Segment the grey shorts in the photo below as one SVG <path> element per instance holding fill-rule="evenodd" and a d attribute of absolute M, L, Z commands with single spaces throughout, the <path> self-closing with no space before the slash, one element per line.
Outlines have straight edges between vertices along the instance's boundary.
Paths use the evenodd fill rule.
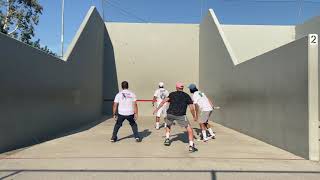
<path fill-rule="evenodd" d="M 212 111 L 201 111 L 200 116 L 199 122 L 202 123 L 208 123 L 210 117 L 212 113 Z"/>
<path fill-rule="evenodd" d="M 166 117 L 165 121 L 167 125 L 167 126 L 171 126 L 174 122 L 175 121 L 177 122 L 180 127 L 184 127 L 185 128 L 189 126 L 189 122 L 186 115 L 181 116 L 177 116 L 169 114 L 167 114 L 167 119 Z"/>

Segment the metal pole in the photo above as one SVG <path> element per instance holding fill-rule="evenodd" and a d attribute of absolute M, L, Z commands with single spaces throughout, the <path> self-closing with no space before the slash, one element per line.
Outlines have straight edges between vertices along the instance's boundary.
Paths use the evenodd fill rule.
<path fill-rule="evenodd" d="M 61 57 L 65 56 L 64 55 L 64 0 L 62 0 L 62 9 L 61 16 L 62 14 L 61 25 Z"/>
<path fill-rule="evenodd" d="M 299 24 L 300 22 L 300 20 L 302 12 L 303 0 L 300 0 L 299 7 L 298 16 L 298 20 L 297 20 Z"/>
<path fill-rule="evenodd" d="M 202 15 L 203 17 L 202 13 L 203 9 L 202 10 L 203 6 L 203 2 L 204 1 L 200 0 L 200 7 L 201 5 L 200 10 L 200 22 L 202 19 Z"/>
<path fill-rule="evenodd" d="M 104 11 L 104 0 L 101 0 L 102 14 L 103 22 L 104 20 L 104 16 L 105 18 Z"/>

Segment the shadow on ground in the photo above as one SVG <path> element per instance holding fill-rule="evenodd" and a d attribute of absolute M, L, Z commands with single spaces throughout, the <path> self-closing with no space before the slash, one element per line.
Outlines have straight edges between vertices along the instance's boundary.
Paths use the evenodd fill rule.
<path fill-rule="evenodd" d="M 142 140 L 147 137 L 151 135 L 152 132 L 148 129 L 146 129 L 144 130 L 140 132 L 139 131 L 139 135 L 141 139 Z M 130 138 L 134 138 L 134 137 L 133 133 L 132 135 L 126 136 L 119 139 L 117 140 L 119 141 Z"/>

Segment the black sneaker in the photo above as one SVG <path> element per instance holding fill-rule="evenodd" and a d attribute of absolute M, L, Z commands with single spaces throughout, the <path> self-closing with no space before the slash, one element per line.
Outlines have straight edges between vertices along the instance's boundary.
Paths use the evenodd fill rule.
<path fill-rule="evenodd" d="M 136 142 L 141 142 L 141 138 L 135 138 Z"/>
<path fill-rule="evenodd" d="M 113 143 L 117 141 L 117 138 L 113 137 L 110 139 L 110 142 L 114 142 Z"/>
<path fill-rule="evenodd" d="M 194 145 L 192 146 L 189 145 L 189 152 L 195 152 L 199 150 L 197 148 L 196 149 Z"/>
<path fill-rule="evenodd" d="M 170 146 L 170 139 L 165 139 L 164 144 L 166 146 Z"/>

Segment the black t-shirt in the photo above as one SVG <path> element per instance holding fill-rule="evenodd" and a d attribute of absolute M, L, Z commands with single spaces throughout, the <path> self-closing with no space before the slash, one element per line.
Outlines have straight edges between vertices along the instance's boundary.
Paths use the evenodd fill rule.
<path fill-rule="evenodd" d="M 182 91 L 174 91 L 176 92 L 171 92 L 168 97 L 170 100 L 169 99 L 170 104 L 168 109 L 167 112 L 169 114 L 177 116 L 181 116 L 186 115 L 187 106 L 190 104 L 193 104 L 193 102 L 190 96 L 186 93 Z"/>

